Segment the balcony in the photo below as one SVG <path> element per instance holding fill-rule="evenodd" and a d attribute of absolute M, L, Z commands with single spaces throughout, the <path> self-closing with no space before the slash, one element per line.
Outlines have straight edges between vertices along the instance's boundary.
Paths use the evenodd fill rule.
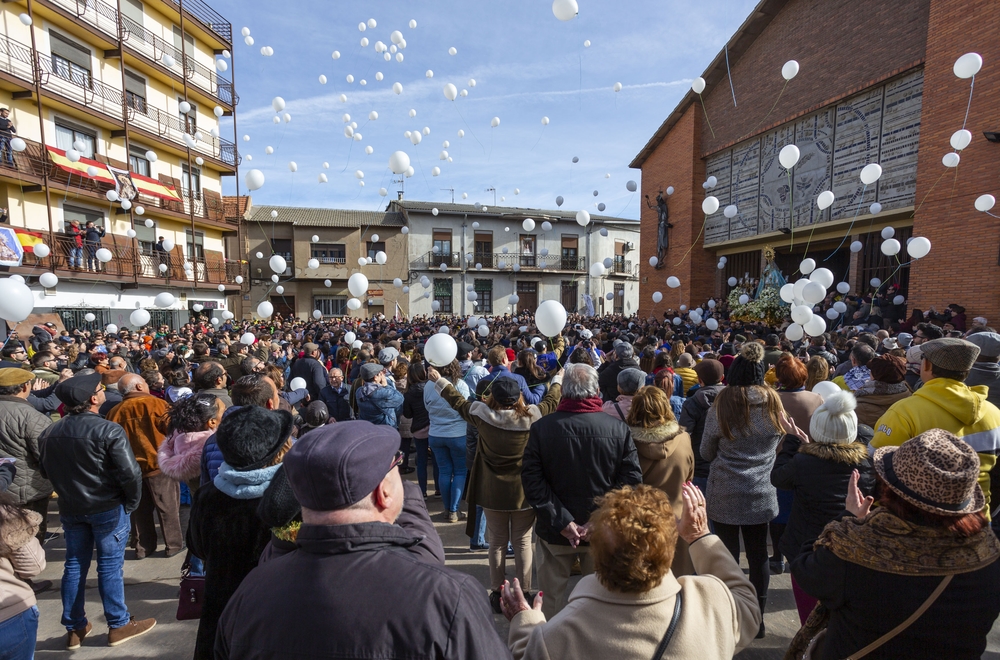
<path fill-rule="evenodd" d="M 172 114 L 151 105 L 139 97 L 134 97 L 126 106 L 126 100 L 121 90 L 94 79 L 89 75 L 83 75 L 66 70 L 55 64 L 49 56 L 39 52 L 35 61 L 29 46 L 0 34 L 0 72 L 4 72 L 23 80 L 29 87 L 34 85 L 33 64 L 35 62 L 41 86 L 45 91 L 105 116 L 116 124 L 123 124 L 122 109 L 127 107 L 129 120 L 136 128 L 150 133 L 156 137 L 176 143 L 180 148 L 185 145 L 184 137 L 186 127 L 182 124 L 179 114 Z M 239 165 L 239 156 L 235 144 L 220 138 L 202 135 L 202 139 L 193 141 L 192 151 L 218 160 L 232 167 Z"/>
<path fill-rule="evenodd" d="M 224 103 L 231 106 L 238 102 L 231 83 L 218 77 L 214 70 L 183 55 L 179 49 L 126 16 L 122 15 L 122 33 L 124 45 L 163 69 L 178 77 L 185 76 L 190 83 Z M 104 33 L 110 42 L 117 43 L 119 14 L 115 6 L 102 0 L 46 0 L 51 4 L 60 7 L 80 20 Z M 174 60 L 169 67 L 164 64 L 163 55 L 168 55 Z"/>
<path fill-rule="evenodd" d="M 577 272 L 587 270 L 586 258 L 580 257 L 565 257 L 550 254 L 543 256 L 528 253 L 520 254 L 476 253 L 472 262 L 468 263 L 468 270 L 473 270 L 476 264 L 481 264 L 483 269 L 500 270 L 511 269 L 516 262 L 522 270 L 532 270 L 570 271 Z M 411 263 L 411 268 L 417 270 L 438 270 L 443 263 L 447 268 L 462 268 L 463 255 L 459 252 L 445 253 L 428 252 Z"/>
<path fill-rule="evenodd" d="M 23 188 L 36 184 L 39 190 L 46 177 L 53 190 L 57 190 L 60 195 L 74 194 L 88 197 L 103 204 L 108 204 L 104 194 L 114 186 L 80 174 L 70 173 L 53 163 L 43 145 L 37 142 L 25 139 L 26 150 L 13 154 L 15 168 L 0 164 L 0 176 L 16 177 Z M 197 193 L 192 200 L 186 196 L 179 200 L 170 200 L 140 192 L 132 204 L 175 214 L 180 219 L 188 220 L 193 206 L 195 218 L 221 223 L 225 222 L 221 195 L 210 196 L 206 193 Z M 186 192 L 181 189 L 178 194 Z"/>
<path fill-rule="evenodd" d="M 192 285 L 216 288 L 220 283 L 237 290 L 241 286 L 234 282 L 238 274 L 248 279 L 248 268 L 246 263 L 220 258 L 211 259 L 199 258 L 194 260 L 194 268 L 186 272 L 178 249 L 173 253 L 144 252 L 133 238 L 108 234 L 100 247 L 109 249 L 113 255 L 111 261 L 103 264 L 95 263 L 95 270 L 79 270 L 70 268 L 71 251 L 75 246 L 75 238 L 57 233 L 49 257 L 41 259 L 32 254 L 25 253 L 21 268 L 30 269 L 35 276 L 42 270 L 53 269 L 63 277 L 72 279 L 111 280 L 117 283 L 128 282 L 151 285 L 155 282 L 142 280 L 153 280 L 177 286 L 180 282 L 187 282 Z M 87 269 L 89 252 L 85 246 L 82 250 L 82 268 Z M 165 272 L 161 272 L 160 264 L 167 266 Z"/>
<path fill-rule="evenodd" d="M 608 270 L 609 275 L 616 276 L 630 276 L 637 275 L 637 267 L 629 260 L 627 260 L 620 256 L 616 256 L 613 261 L 612 267 Z"/>
<path fill-rule="evenodd" d="M 201 0 L 183 0 L 183 7 L 185 11 L 196 19 L 205 27 L 222 41 L 232 46 L 232 26 L 225 18 Z M 173 4 L 179 11 L 182 5 L 177 0 L 166 0 L 167 4 Z"/>

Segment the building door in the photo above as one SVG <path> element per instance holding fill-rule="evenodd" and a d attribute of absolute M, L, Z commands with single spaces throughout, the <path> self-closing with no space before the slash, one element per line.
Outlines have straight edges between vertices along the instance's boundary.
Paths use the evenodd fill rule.
<path fill-rule="evenodd" d="M 578 285 L 576 281 L 561 281 L 561 302 L 563 306 L 568 313 L 576 313 L 578 305 Z"/>
<path fill-rule="evenodd" d="M 295 316 L 295 296 L 281 295 L 279 296 L 271 296 L 270 300 L 275 314 L 279 314 L 284 318 L 290 318 Z"/>
<path fill-rule="evenodd" d="M 517 306 L 517 311 L 533 314 L 538 304 L 538 282 L 517 281 L 517 293 L 519 300 Z"/>

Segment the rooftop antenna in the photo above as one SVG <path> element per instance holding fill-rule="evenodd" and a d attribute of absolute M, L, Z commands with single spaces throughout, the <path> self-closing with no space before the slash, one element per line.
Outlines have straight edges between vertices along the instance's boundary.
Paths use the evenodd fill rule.
<path fill-rule="evenodd" d="M 444 189 L 439 189 L 441 190 L 450 191 L 451 195 L 451 203 L 454 204 L 455 202 L 455 189 L 453 188 L 442 188 Z"/>
<path fill-rule="evenodd" d="M 397 200 L 404 200 L 405 186 L 405 176 L 401 174 L 398 179 L 393 177 L 390 183 L 399 184 L 399 188 L 397 192 Z"/>
<path fill-rule="evenodd" d="M 490 187 L 484 190 L 487 192 L 493 192 L 494 202 L 493 201 L 493 206 L 497 206 L 497 192 L 495 187 Z"/>

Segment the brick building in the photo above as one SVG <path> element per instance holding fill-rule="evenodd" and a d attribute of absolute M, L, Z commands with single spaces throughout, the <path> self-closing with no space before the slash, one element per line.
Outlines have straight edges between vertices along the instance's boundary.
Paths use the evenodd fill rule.
<path fill-rule="evenodd" d="M 845 0 L 762 0 L 702 75 L 707 85 L 701 96 L 689 91 L 630 165 L 642 170 L 642 193 L 654 201 L 659 191 L 674 188 L 668 197 L 670 244 L 659 270 L 648 264 L 657 251 L 658 219 L 656 208 L 642 208 L 640 313 L 660 315 L 668 308 L 728 294 L 729 277 L 760 276 L 764 246 L 776 248 L 777 262 L 787 278 L 796 279 L 799 262 L 807 255 L 858 291 L 875 291 L 870 279 L 891 280 L 902 287 L 912 307 L 924 310 L 957 302 L 967 307 L 969 318 L 978 314 L 1000 323 L 1000 299 L 992 293 L 1000 284 L 1000 220 L 976 211 L 972 202 L 983 193 L 1000 194 L 1000 145 L 987 140 L 984 132 L 1000 131 L 1000 3 L 988 0 L 875 0 L 861 4 Z M 908 267 L 880 253 L 881 229 L 891 225 L 902 244 L 911 236 L 925 236 L 933 243 L 930 255 Z M 955 77 L 954 61 L 969 51 L 981 54 L 985 64 L 977 75 L 966 121 L 971 81 Z M 973 134 L 957 168 L 945 168 L 941 157 L 953 150 L 948 140 L 963 124 Z M 802 156 L 790 172 L 778 165 L 778 153 L 785 144 L 797 144 Z M 879 182 L 863 186 L 857 174 L 867 163 L 879 163 L 884 170 Z M 781 74 L 783 63 L 794 59 L 801 65 L 798 75 L 786 83 Z M 821 212 L 815 200 L 823 190 L 833 190 L 837 201 Z M 701 204 L 709 194 L 719 199 L 719 210 L 706 217 Z M 664 284 L 668 275 L 680 278 L 679 296 Z M 655 290 L 665 294 L 661 304 L 651 302 Z M 732 204 L 738 213 L 730 219 L 723 211 Z M 848 247 L 859 240 L 864 248 L 855 254 Z M 709 190 L 702 187 L 713 175 L 718 183 Z M 729 259 L 722 270 L 716 267 L 721 255 Z M 898 257 L 907 264 L 905 249 Z"/>

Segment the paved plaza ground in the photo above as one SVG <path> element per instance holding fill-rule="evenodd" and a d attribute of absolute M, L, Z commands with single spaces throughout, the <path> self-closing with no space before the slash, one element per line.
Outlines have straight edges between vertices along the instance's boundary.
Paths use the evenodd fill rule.
<path fill-rule="evenodd" d="M 95 628 L 81 649 L 71 652 L 65 650 L 66 631 L 59 623 L 61 608 L 58 586 L 63 567 L 64 543 L 61 537 L 45 545 L 48 567 L 38 579 L 51 579 L 54 587 L 38 597 L 38 605 L 41 613 L 36 654 L 39 659 L 71 656 L 76 660 L 107 658 L 152 658 L 187 659 L 192 658 L 198 621 L 176 621 L 178 585 L 183 553 L 170 559 L 164 558 L 162 549 L 144 560 L 135 561 L 131 549 L 126 552 L 125 572 L 126 598 L 131 613 L 138 618 L 155 617 L 159 623 L 149 633 L 120 647 L 107 647 L 107 630 L 97 589 L 96 564 L 92 564 L 87 587 L 87 611 Z M 765 618 L 768 635 L 735 657 L 741 660 L 779 660 L 799 626 L 788 573 L 771 577 L 768 609 Z M 453 524 L 441 523 L 441 499 L 432 497 L 427 503 L 445 547 L 448 566 L 476 577 L 484 586 L 484 599 L 487 595 L 488 573 L 486 551 L 468 551 L 469 539 L 464 533 L 465 521 Z M 995 624 L 990 636 L 987 653 L 982 657 L 1000 660 L 1000 624 Z M 60 531 L 55 500 L 50 507 L 49 530 Z M 501 614 L 494 616 L 499 633 L 506 639 L 507 622 Z M 513 560 L 508 560 L 507 569 L 509 576 L 513 570 Z M 186 518 L 186 506 L 181 514 Z"/>

